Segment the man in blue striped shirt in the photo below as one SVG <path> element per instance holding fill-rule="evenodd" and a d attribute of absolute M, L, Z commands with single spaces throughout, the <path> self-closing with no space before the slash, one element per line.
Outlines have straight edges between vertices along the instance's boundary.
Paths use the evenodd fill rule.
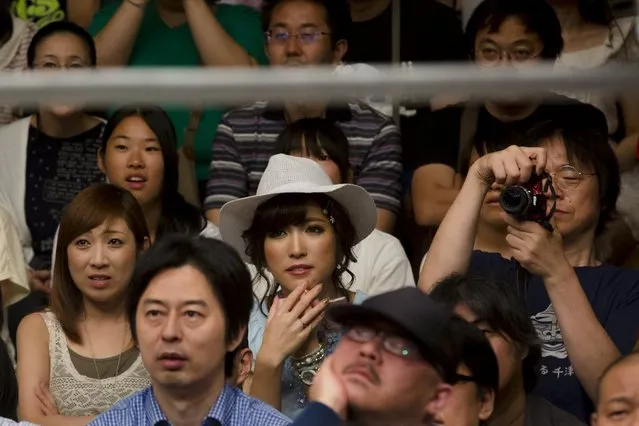
<path fill-rule="evenodd" d="M 221 241 L 181 235 L 165 236 L 140 257 L 129 286 L 127 311 L 133 336 L 137 341 L 142 359 L 151 376 L 152 386 L 121 401 L 108 411 L 97 417 L 90 425 L 148 426 L 281 426 L 289 424 L 290 420 L 271 407 L 243 393 L 238 389 L 225 383 L 225 356 L 240 344 L 246 329 L 253 300 L 250 274 L 236 251 Z"/>

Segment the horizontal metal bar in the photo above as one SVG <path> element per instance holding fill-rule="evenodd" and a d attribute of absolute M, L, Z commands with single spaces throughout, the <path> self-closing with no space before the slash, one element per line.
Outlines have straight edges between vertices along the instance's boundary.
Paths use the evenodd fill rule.
<path fill-rule="evenodd" d="M 343 101 L 372 95 L 425 100 L 437 94 L 459 94 L 483 97 L 492 96 L 539 95 L 552 90 L 575 92 L 580 91 L 601 91 L 617 95 L 639 91 L 639 66 L 609 66 L 576 73 L 569 70 L 558 70 L 547 64 L 521 69 L 502 67 L 495 69 L 478 68 L 473 65 L 444 64 L 417 66 L 413 68 L 384 67 L 377 73 L 355 71 L 336 74 L 333 68 L 186 68 L 182 69 L 164 68 L 107 68 L 92 70 L 9 72 L 0 73 L 0 104 L 32 105 L 38 103 L 80 103 L 98 106 L 128 103 L 238 105 L 260 100 L 268 100 L 273 102 L 326 100 Z"/>

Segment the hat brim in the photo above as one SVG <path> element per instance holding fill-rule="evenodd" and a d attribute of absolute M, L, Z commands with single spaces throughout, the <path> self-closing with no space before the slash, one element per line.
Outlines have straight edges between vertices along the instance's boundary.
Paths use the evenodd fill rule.
<path fill-rule="evenodd" d="M 298 183 L 280 186 L 274 193 L 246 197 L 231 201 L 223 205 L 219 218 L 219 230 L 223 241 L 234 247 L 246 262 L 252 263 L 250 258 L 246 254 L 246 246 L 242 233 L 251 227 L 256 210 L 260 205 L 274 197 L 285 194 L 324 194 L 330 197 L 343 207 L 350 219 L 356 234 L 354 244 L 358 243 L 369 235 L 375 228 L 377 219 L 376 206 L 369 194 L 362 188 L 356 185 L 348 184 L 340 184 L 328 186 L 311 186 L 307 188 L 300 188 Z"/>
<path fill-rule="evenodd" d="M 379 310 L 368 306 L 358 305 L 347 303 L 342 304 L 330 307 L 327 312 L 327 318 L 331 321 L 340 325 L 364 323 L 369 324 L 371 320 L 380 320 L 385 323 L 393 325 L 403 332 L 412 337 L 419 347 L 425 350 L 429 350 L 433 347 L 433 343 L 423 341 L 415 330 L 413 330 L 410 324 L 406 324 L 401 318 L 397 317 L 386 311 Z"/>
<path fill-rule="evenodd" d="M 435 343 L 431 341 L 426 341 L 421 338 L 417 330 L 413 329 L 414 325 L 408 324 L 401 318 L 392 314 L 387 311 L 379 310 L 372 307 L 347 303 L 343 303 L 338 305 L 330 307 L 327 312 L 327 318 L 336 324 L 344 326 L 362 324 L 370 324 L 371 321 L 378 320 L 396 327 L 408 336 L 414 339 L 415 344 L 426 353 L 430 352 L 435 347 Z M 428 361 L 435 365 L 436 363 L 429 359 Z"/>
<path fill-rule="evenodd" d="M 343 326 L 365 324 L 370 324 L 372 320 L 380 320 L 383 322 L 396 327 L 412 339 L 419 349 L 424 360 L 432 366 L 435 370 L 445 381 L 452 377 L 456 366 L 446 366 L 446 355 L 436 341 L 430 340 L 426 340 L 421 337 L 419 331 L 414 328 L 416 324 L 408 324 L 401 318 L 392 314 L 392 313 L 367 306 L 349 304 L 344 304 L 330 307 L 327 312 L 328 319 L 338 324 Z M 427 326 L 423 324 L 419 327 Z"/>
<path fill-rule="evenodd" d="M 341 304 L 330 307 L 327 312 L 327 318 L 331 321 L 341 325 L 345 325 L 351 322 L 361 320 L 367 320 L 373 318 L 377 318 L 390 321 L 402 328 L 405 328 L 400 319 L 394 317 L 388 313 L 371 307 L 349 303 L 341 303 Z"/>

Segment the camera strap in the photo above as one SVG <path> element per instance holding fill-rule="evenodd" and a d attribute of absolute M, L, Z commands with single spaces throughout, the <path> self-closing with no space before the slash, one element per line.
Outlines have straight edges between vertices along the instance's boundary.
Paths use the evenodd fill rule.
<path fill-rule="evenodd" d="M 553 185 L 552 184 L 552 176 L 546 172 L 542 172 L 541 178 L 545 181 L 542 187 L 543 192 L 545 193 L 549 191 L 551 194 L 552 205 L 548 213 L 541 222 L 541 225 L 547 230 L 552 233 L 553 229 L 552 225 L 550 224 L 550 220 L 554 214 L 556 209 L 556 200 L 557 196 Z"/>

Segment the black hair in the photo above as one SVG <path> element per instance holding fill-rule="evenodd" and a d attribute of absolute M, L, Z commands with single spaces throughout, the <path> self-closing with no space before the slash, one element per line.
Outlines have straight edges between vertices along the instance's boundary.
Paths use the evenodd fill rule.
<path fill-rule="evenodd" d="M 0 340 L 0 417 L 17 421 L 18 389 L 18 384 L 13 364 L 4 341 Z"/>
<path fill-rule="evenodd" d="M 156 239 L 167 233 L 176 232 L 180 233 L 199 234 L 206 225 L 206 221 L 199 209 L 187 202 L 178 191 L 179 174 L 176 132 L 171 120 L 163 109 L 154 105 L 136 106 L 129 105 L 120 108 L 113 113 L 106 125 L 101 138 L 100 156 L 105 156 L 108 142 L 114 131 L 122 122 L 131 117 L 138 117 L 142 119 L 156 136 L 161 149 L 164 166 L 163 185 L 161 198 L 162 212 L 157 231 Z"/>
<path fill-rule="evenodd" d="M 487 29 L 491 32 L 497 32 L 503 23 L 509 18 L 518 18 L 530 33 L 535 33 L 539 37 L 543 45 L 543 49 L 540 55 L 542 59 L 553 60 L 559 57 L 563 49 L 563 42 L 561 26 L 554 9 L 544 0 L 485 0 L 476 7 L 466 26 L 464 34 L 467 50 L 471 59 L 475 58 L 475 42 L 478 34 L 482 29 Z"/>
<path fill-rule="evenodd" d="M 614 20 L 613 12 L 609 0 L 578 0 L 578 5 L 577 5 L 580 16 L 587 22 L 593 24 L 606 26 L 610 26 Z"/>
<path fill-rule="evenodd" d="M 264 250 L 264 241 L 271 232 L 278 231 L 292 225 L 302 224 L 305 222 L 309 203 L 314 204 L 326 211 L 326 216 L 334 218 L 333 225 L 337 242 L 336 253 L 336 267 L 331 275 L 332 281 L 343 296 L 348 297 L 347 290 L 353 283 L 354 276 L 348 268 L 349 263 L 356 261 L 352 250 L 356 236 L 356 231 L 345 209 L 330 197 L 324 194 L 309 194 L 293 193 L 278 195 L 260 205 L 256 210 L 251 227 L 243 232 L 242 237 L 246 244 L 246 252 L 255 266 L 258 273 L 256 279 L 263 279 L 267 284 L 267 291 L 260 301 L 260 307 L 264 308 L 265 300 L 268 310 L 275 296 L 274 287 L 278 287 L 278 283 L 271 282 L 266 275 L 267 266 Z M 343 274 L 349 275 L 349 283 L 343 281 Z"/>
<path fill-rule="evenodd" d="M 0 0 L 0 42 L 4 41 L 2 40 L 8 41 L 11 37 L 13 33 L 13 17 L 10 10 L 10 0 Z"/>
<path fill-rule="evenodd" d="M 522 135 L 517 140 L 498 138 L 491 138 L 487 139 L 482 137 L 480 132 L 475 132 L 471 139 L 471 143 L 466 145 L 461 148 L 459 153 L 461 166 L 459 171 L 461 176 L 465 179 L 466 178 L 471 165 L 471 160 L 473 149 L 481 157 L 487 154 L 506 149 L 509 145 L 526 146 L 534 146 L 537 144 L 530 141 Z"/>
<path fill-rule="evenodd" d="M 225 378 L 227 379 L 233 377 L 236 356 L 244 349 L 249 348 L 248 337 L 248 328 L 244 334 L 243 339 L 234 351 L 229 351 L 225 356 L 224 366 L 225 370 Z"/>
<path fill-rule="evenodd" d="M 584 114 L 568 115 L 564 113 L 561 117 L 540 123 L 532 128 L 525 136 L 527 145 L 540 145 L 553 138 L 561 139 L 565 147 L 568 160 L 571 164 L 587 169 L 583 172 L 592 172 L 596 174 L 599 186 L 599 205 L 600 209 L 599 218 L 595 231 L 597 236 L 601 235 L 610 221 L 616 217 L 616 205 L 621 186 L 619 164 L 616 156 L 608 141 L 607 128 L 604 121 L 598 124 L 600 117 L 590 117 Z"/>
<path fill-rule="evenodd" d="M 600 377 L 598 382 L 595 406 L 599 403 L 599 400 L 601 396 L 601 388 L 604 381 L 609 374 L 617 367 L 627 362 L 633 358 L 639 357 L 639 351 L 635 351 L 628 354 L 622 356 L 617 359 L 610 364 L 606 368 Z"/>
<path fill-rule="evenodd" d="M 457 367 L 465 366 L 470 372 L 471 381 L 476 384 L 479 396 L 481 397 L 490 391 L 497 393 L 499 386 L 499 372 L 498 361 L 490 343 L 484 334 L 475 326 L 469 323 L 460 317 L 454 315 L 448 325 L 449 330 L 446 343 L 451 349 L 451 353 L 456 357 Z M 457 376 L 457 381 L 465 382 L 469 379 Z"/>
<path fill-rule="evenodd" d="M 347 0 L 265 0 L 262 7 L 261 18 L 262 30 L 265 32 L 269 30 L 271 25 L 271 18 L 276 7 L 286 2 L 303 1 L 314 3 L 324 8 L 326 15 L 327 25 L 330 31 L 331 41 L 334 47 L 338 42 L 343 40 L 347 42 L 350 40 L 352 28 L 352 20 L 350 12 L 350 8 Z"/>
<path fill-rule="evenodd" d="M 127 314 L 130 322 L 133 339 L 137 341 L 136 314 L 139 302 L 152 280 L 164 271 L 189 266 L 196 268 L 205 276 L 222 309 L 226 325 L 226 342 L 236 339 L 239 333 L 247 327 L 253 303 L 252 283 L 250 274 L 246 266 L 235 249 L 221 241 L 192 235 L 172 234 L 164 237 L 150 247 L 138 260 L 129 285 L 129 290 L 126 304 Z"/>
<path fill-rule="evenodd" d="M 453 308 L 459 305 L 464 305 L 477 316 L 477 322 L 486 322 L 494 331 L 503 335 L 511 341 L 521 350 L 528 349 L 528 354 L 522 362 L 521 371 L 523 379 L 524 390 L 529 393 L 536 386 L 538 378 L 536 369 L 541 357 L 541 349 L 537 335 L 522 300 L 514 290 L 513 286 L 490 279 L 471 276 L 467 277 L 453 274 L 438 282 L 429 294 L 434 300 Z"/>
<path fill-rule="evenodd" d="M 52 35 L 65 33 L 72 34 L 82 40 L 89 54 L 90 62 L 91 67 L 95 67 L 97 63 L 97 54 L 95 44 L 93 38 L 85 29 L 78 25 L 68 21 L 57 21 L 46 25 L 37 31 L 31 41 L 27 51 L 27 65 L 30 69 L 34 68 L 34 63 L 36 50 L 43 41 Z"/>
<path fill-rule="evenodd" d="M 323 157 L 325 152 L 329 159 L 335 163 L 340 171 L 341 183 L 347 183 L 350 175 L 349 148 L 348 141 L 342 130 L 332 122 L 323 118 L 302 118 L 288 125 L 285 129 L 278 137 L 275 144 L 274 154 L 283 153 L 289 155 L 293 152 L 297 151 L 304 154 L 307 154 L 319 159 Z"/>

